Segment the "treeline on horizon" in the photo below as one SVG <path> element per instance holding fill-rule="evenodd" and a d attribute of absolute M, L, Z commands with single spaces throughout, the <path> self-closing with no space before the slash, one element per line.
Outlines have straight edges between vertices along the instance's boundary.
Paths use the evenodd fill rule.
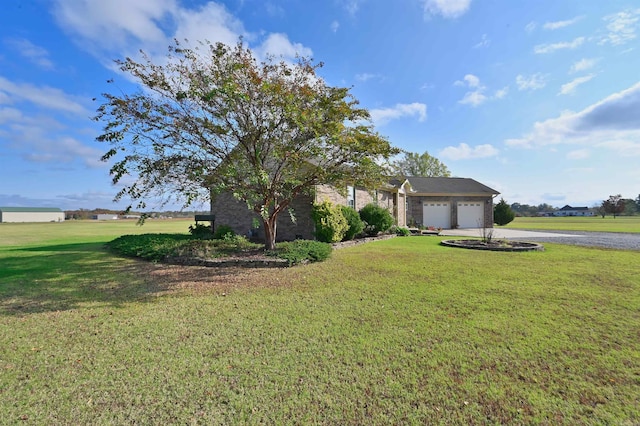
<path fill-rule="evenodd" d="M 511 209 L 515 214 L 516 216 L 527 217 L 543 216 L 543 215 L 552 213 L 561 209 L 545 203 L 537 205 L 532 205 L 517 203 L 517 202 L 510 205 Z M 615 212 L 617 215 L 627 216 L 640 215 L 640 195 L 635 199 L 626 199 L 620 197 L 617 201 L 618 205 Z M 589 210 L 593 212 L 595 216 L 603 216 L 614 212 L 607 210 L 607 203 L 612 199 L 620 196 L 612 196 L 607 200 L 603 200 L 603 202 L 589 207 Z M 571 206 L 575 207 L 579 206 Z"/>
<path fill-rule="evenodd" d="M 92 219 L 99 214 L 104 214 L 117 215 L 122 217 L 127 216 L 135 217 L 136 216 L 141 216 L 145 213 L 148 218 L 192 218 L 197 214 L 209 214 L 209 211 L 171 211 L 171 210 L 159 212 L 138 212 L 134 211 L 124 212 L 123 210 L 119 210 L 100 208 L 94 209 L 64 210 L 66 220 L 88 220 Z"/>

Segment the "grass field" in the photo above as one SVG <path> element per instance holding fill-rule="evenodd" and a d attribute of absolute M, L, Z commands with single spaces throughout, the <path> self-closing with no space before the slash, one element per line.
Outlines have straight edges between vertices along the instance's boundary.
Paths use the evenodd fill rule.
<path fill-rule="evenodd" d="M 611 232 L 640 233 L 640 216 L 625 216 L 613 218 L 611 215 L 604 218 L 599 217 L 518 217 L 512 222 L 505 226 L 507 228 L 512 228 L 538 230 L 580 231 L 599 232 Z"/>
<path fill-rule="evenodd" d="M 150 222 L 141 229 L 130 223 L 71 222 L 62 224 L 0 225 L 0 424 L 545 424 L 554 425 L 599 424 L 631 425 L 640 423 L 640 264 L 637 252 L 594 249 L 548 244 L 545 252 L 515 253 L 482 252 L 441 247 L 437 236 L 397 238 L 336 251 L 327 262 L 279 270 L 223 270 L 155 265 L 117 257 L 103 250 L 103 243 L 123 233 L 186 231 L 189 222 Z"/>

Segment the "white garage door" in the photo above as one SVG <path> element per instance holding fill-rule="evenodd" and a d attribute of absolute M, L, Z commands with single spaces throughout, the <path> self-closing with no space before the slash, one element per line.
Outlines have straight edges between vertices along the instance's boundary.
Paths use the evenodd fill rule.
<path fill-rule="evenodd" d="M 423 225 L 447 229 L 451 228 L 451 207 L 449 202 L 429 202 L 423 204 Z"/>
<path fill-rule="evenodd" d="M 458 222 L 459 228 L 474 228 L 483 227 L 484 221 L 484 205 L 480 202 L 461 202 L 457 204 Z"/>

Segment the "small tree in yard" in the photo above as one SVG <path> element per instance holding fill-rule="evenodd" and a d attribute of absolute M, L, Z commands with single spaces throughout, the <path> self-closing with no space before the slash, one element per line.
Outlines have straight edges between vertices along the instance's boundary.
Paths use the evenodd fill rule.
<path fill-rule="evenodd" d="M 393 224 L 393 217 L 388 210 L 375 204 L 371 203 L 362 208 L 359 213 L 362 220 L 365 224 L 365 232 L 371 236 L 376 236 L 378 233 L 387 231 Z"/>
<path fill-rule="evenodd" d="M 510 206 L 506 202 L 502 197 L 500 201 L 494 208 L 494 221 L 498 226 L 503 226 L 513 221 L 515 217 L 515 213 L 512 211 Z"/>
<path fill-rule="evenodd" d="M 241 41 L 234 48 L 223 44 L 200 43 L 194 50 L 176 42 L 169 50 L 168 58 L 158 65 L 145 55 L 140 63 L 131 58 L 115 61 L 120 70 L 136 79 L 142 89 L 136 93 L 103 94 L 106 101 L 98 108 L 96 119 L 106 123 L 98 141 L 109 143 L 111 147 L 101 159 L 116 160 L 110 171 L 114 182 L 126 183 L 115 199 L 127 197 L 138 202 L 137 207 L 143 208 L 147 197 L 162 197 L 164 202 L 181 201 L 185 207 L 223 192 L 231 193 L 261 217 L 264 226 L 266 250 L 275 248 L 277 216 L 289 208 L 291 201 L 320 183 L 346 188 L 346 184 L 375 188 L 384 183 L 384 169 L 380 165 L 398 152 L 368 124 L 369 112 L 361 108 L 346 88 L 328 86 L 316 73 L 321 64 L 313 64 L 309 59 L 300 58 L 292 65 L 272 58 L 260 64 Z M 129 175 L 134 177 L 133 183 L 122 179 Z"/>

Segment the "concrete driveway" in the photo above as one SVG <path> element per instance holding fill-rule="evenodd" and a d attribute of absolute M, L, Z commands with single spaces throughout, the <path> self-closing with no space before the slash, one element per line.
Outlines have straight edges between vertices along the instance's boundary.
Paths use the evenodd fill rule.
<path fill-rule="evenodd" d="M 573 237 L 578 238 L 585 237 L 583 235 L 556 233 L 537 231 L 528 231 L 515 229 L 493 228 L 486 231 L 493 231 L 493 238 L 502 239 L 512 239 L 535 238 L 558 238 Z M 466 228 L 464 229 L 454 229 L 441 231 L 439 235 L 446 236 L 460 236 L 481 238 L 483 230 L 478 228 Z"/>
<path fill-rule="evenodd" d="M 544 242 L 604 248 L 640 251 L 640 233 L 618 233 L 596 232 L 574 231 L 557 231 L 550 232 L 497 228 L 493 228 L 493 238 L 498 239 L 511 239 L 538 242 Z M 444 230 L 439 234 L 445 236 L 458 236 L 482 238 L 482 229 L 474 228 L 465 229 Z"/>

